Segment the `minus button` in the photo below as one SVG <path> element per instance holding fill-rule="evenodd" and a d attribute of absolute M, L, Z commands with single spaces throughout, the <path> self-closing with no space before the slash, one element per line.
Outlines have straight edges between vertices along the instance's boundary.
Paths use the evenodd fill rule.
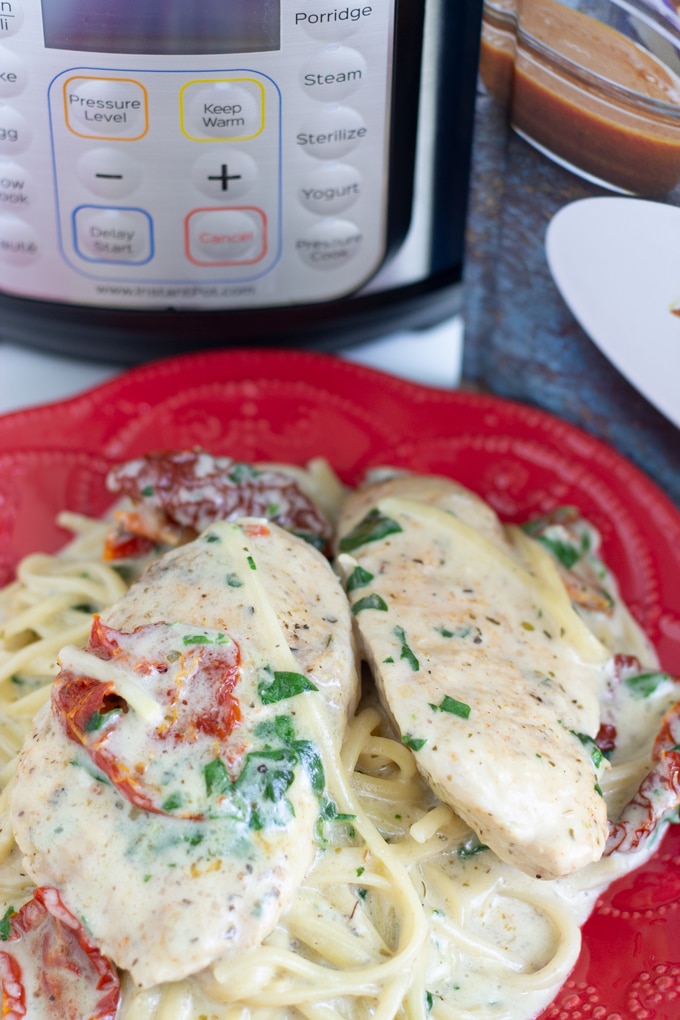
<path fill-rule="evenodd" d="M 128 154 L 112 147 L 98 146 L 83 153 L 77 163 L 78 178 L 92 194 L 108 199 L 115 199 L 128 196 L 137 190 L 143 178 L 143 172 L 140 163 Z"/>

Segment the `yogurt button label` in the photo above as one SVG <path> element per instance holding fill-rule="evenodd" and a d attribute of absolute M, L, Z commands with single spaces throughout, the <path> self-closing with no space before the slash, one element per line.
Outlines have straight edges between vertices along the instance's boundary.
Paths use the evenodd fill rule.
<path fill-rule="evenodd" d="M 342 267 L 356 255 L 360 249 L 363 237 L 359 227 L 350 221 L 339 219 L 325 220 L 314 226 L 297 239 L 295 246 L 299 255 L 306 264 L 314 268 L 331 269 Z"/>
<path fill-rule="evenodd" d="M 305 123 L 296 136 L 297 145 L 310 155 L 318 159 L 336 159 L 355 149 L 367 136 L 368 130 L 362 117 L 357 111 L 349 107 L 330 104 L 321 109 Z"/>
<path fill-rule="evenodd" d="M 320 166 L 306 176 L 298 190 L 298 197 L 303 207 L 316 214 L 326 216 L 339 214 L 354 204 L 361 195 L 362 187 L 362 178 L 360 173 L 355 167 L 340 163 L 328 163 Z"/>

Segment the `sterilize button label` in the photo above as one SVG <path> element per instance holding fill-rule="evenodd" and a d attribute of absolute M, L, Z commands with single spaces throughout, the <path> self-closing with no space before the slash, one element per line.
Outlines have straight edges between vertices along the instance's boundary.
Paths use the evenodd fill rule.
<path fill-rule="evenodd" d="M 308 119 L 296 136 L 297 145 L 314 158 L 332 160 L 342 156 L 356 148 L 366 138 L 368 130 L 362 117 L 357 111 L 351 108 L 334 104 L 329 104 L 318 110 L 316 114 Z"/>

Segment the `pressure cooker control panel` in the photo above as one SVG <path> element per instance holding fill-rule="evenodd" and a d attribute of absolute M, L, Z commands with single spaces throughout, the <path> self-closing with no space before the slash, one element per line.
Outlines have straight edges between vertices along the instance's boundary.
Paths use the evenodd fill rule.
<path fill-rule="evenodd" d="M 113 13 L 103 0 L 2 0 L 0 7 L 0 290 L 19 296 L 118 307 L 257 307 L 323 301 L 352 292 L 372 276 L 384 258 L 394 10 L 392 2 L 335 3 L 324 0 L 284 0 L 280 9 L 270 0 L 243 0 L 227 5 L 218 0 L 188 5 L 175 0 L 146 4 L 117 0 Z"/>

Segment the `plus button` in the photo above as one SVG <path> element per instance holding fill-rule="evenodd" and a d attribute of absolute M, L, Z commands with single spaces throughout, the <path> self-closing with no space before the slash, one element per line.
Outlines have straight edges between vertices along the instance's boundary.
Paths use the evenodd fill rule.
<path fill-rule="evenodd" d="M 228 171 L 228 165 L 224 163 L 221 164 L 220 173 L 216 175 L 208 175 L 208 180 L 213 181 L 221 181 L 221 190 L 225 192 L 229 190 L 229 181 L 242 179 L 240 174 L 234 174 L 230 175 Z"/>

